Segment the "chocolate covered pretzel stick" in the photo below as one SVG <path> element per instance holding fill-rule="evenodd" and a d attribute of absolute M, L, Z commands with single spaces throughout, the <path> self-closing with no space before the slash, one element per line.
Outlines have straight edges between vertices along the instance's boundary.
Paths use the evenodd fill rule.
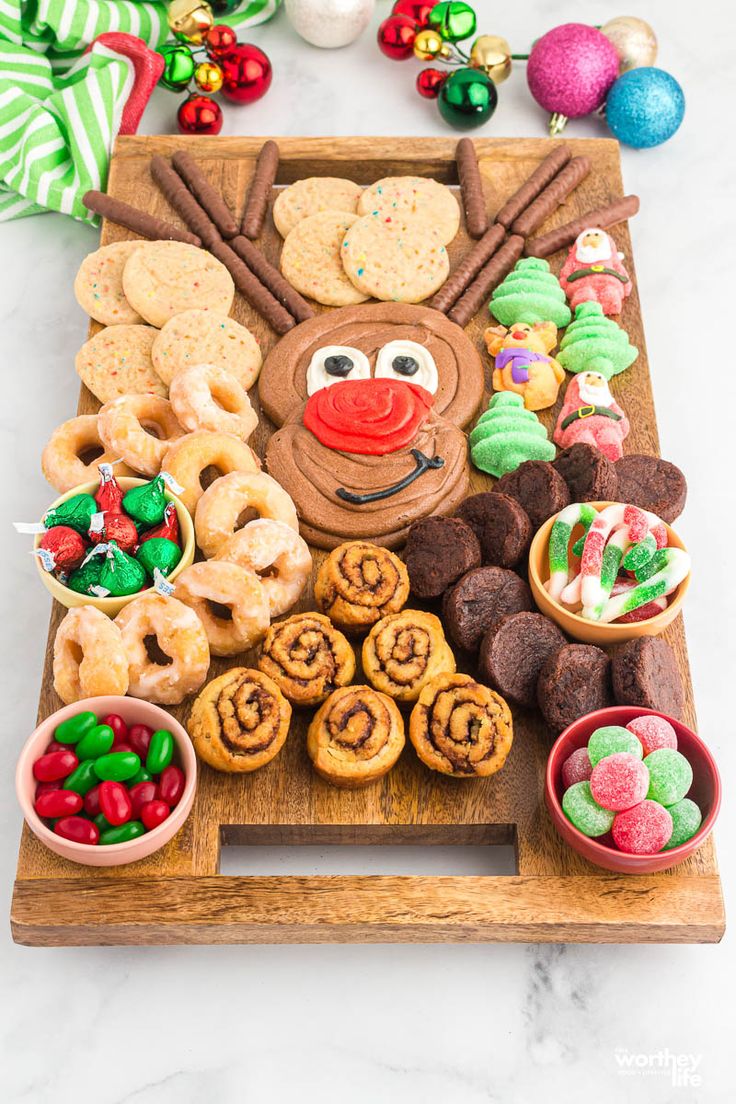
<path fill-rule="evenodd" d="M 587 157 L 574 157 L 537 198 L 514 222 L 511 229 L 514 234 L 519 234 L 525 237 L 534 231 L 561 204 L 590 172 L 591 164 Z"/>
<path fill-rule="evenodd" d="M 259 236 L 262 230 L 271 189 L 275 181 L 279 163 L 279 146 L 269 139 L 263 146 L 258 156 L 253 176 L 251 180 L 246 200 L 241 226 L 241 233 L 247 238 L 253 240 Z"/>
<path fill-rule="evenodd" d="M 458 142 L 455 156 L 465 214 L 466 228 L 473 238 L 481 238 L 488 228 L 488 219 L 477 157 L 473 141 L 465 136 Z"/>
<path fill-rule="evenodd" d="M 278 334 L 283 334 L 295 326 L 295 322 L 293 318 L 227 243 L 221 240 L 210 246 L 210 251 L 229 271 L 237 288 L 250 304 L 272 327 Z"/>
<path fill-rule="evenodd" d="M 221 236 L 228 239 L 236 236 L 239 232 L 236 220 L 219 192 L 207 179 L 198 164 L 187 151 L 182 150 L 175 153 L 172 158 L 173 166 L 217 228 Z"/>
<path fill-rule="evenodd" d="M 589 227 L 608 228 L 633 216 L 638 212 L 640 204 L 639 197 L 635 195 L 628 195 L 605 206 L 593 209 L 544 235 L 528 240 L 525 247 L 526 256 L 546 257 L 560 249 L 573 243 L 581 232 Z"/>
<path fill-rule="evenodd" d="M 555 148 L 540 164 L 532 173 L 526 181 L 510 198 L 499 211 L 496 216 L 496 221 L 507 227 L 511 226 L 515 220 L 537 197 L 571 158 L 571 153 L 569 147 L 562 145 Z"/>
<path fill-rule="evenodd" d="M 215 225 L 188 189 L 178 174 L 161 155 L 153 155 L 150 164 L 150 173 L 163 195 L 192 231 L 199 237 L 206 248 L 211 249 L 213 243 L 222 240 Z"/>
<path fill-rule="evenodd" d="M 174 240 L 201 247 L 202 242 L 198 236 L 106 194 L 96 190 L 91 190 L 86 192 L 82 199 L 83 204 L 91 211 L 118 225 L 126 228 L 137 234 L 150 240 Z"/>
<path fill-rule="evenodd" d="M 315 312 L 307 302 L 269 261 L 258 247 L 241 234 L 229 242 L 232 248 L 265 286 L 299 323 L 313 317 Z"/>
<path fill-rule="evenodd" d="M 476 278 L 462 297 L 448 313 L 448 318 L 463 328 L 467 325 L 492 290 L 508 273 L 521 255 L 525 239 L 515 234 L 505 242 L 480 271 Z"/>
<path fill-rule="evenodd" d="M 494 224 L 472 248 L 454 272 L 426 305 L 443 313 L 447 312 L 464 292 L 483 266 L 493 255 L 504 239 L 506 231 L 500 224 Z"/>

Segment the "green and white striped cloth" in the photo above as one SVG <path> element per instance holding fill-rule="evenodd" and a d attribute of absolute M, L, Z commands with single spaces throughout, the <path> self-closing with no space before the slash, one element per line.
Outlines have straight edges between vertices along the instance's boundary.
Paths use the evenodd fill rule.
<path fill-rule="evenodd" d="M 123 32 L 141 39 L 149 49 L 156 49 L 169 37 L 165 3 L 130 0 L 0 0 L 0 222 L 53 209 L 86 221 L 95 221 L 80 201 L 87 189 L 104 189 L 109 158 L 135 78 L 133 61 L 102 43 L 90 44 L 104 32 Z M 281 0 L 251 0 L 221 20 L 238 30 L 267 20 L 274 14 Z"/>

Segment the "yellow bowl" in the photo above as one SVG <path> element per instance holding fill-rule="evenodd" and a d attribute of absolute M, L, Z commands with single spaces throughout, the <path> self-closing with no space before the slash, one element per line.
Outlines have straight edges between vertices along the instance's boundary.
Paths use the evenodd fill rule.
<path fill-rule="evenodd" d="M 36 565 L 41 580 L 54 599 L 69 608 L 85 605 L 92 605 L 110 617 L 114 617 L 131 601 L 142 594 L 150 592 L 151 588 L 124 596 L 95 597 L 79 593 L 68 588 L 42 567 L 40 558 L 36 556 Z M 173 582 L 178 574 L 193 563 L 195 552 L 195 539 L 193 522 L 188 511 L 182 502 L 167 489 L 165 495 L 167 500 L 173 502 L 176 508 L 179 525 L 182 548 L 182 558 L 167 578 Z M 78 486 L 56 499 L 48 509 L 56 508 L 73 496 L 82 493 L 94 494 L 100 485 L 96 481 Z M 131 477 L 119 477 L 117 481 L 122 490 L 125 491 L 150 481 L 144 479 Z M 43 533 L 35 536 L 34 547 L 38 549 Z"/>
<path fill-rule="evenodd" d="M 661 634 L 680 612 L 690 581 L 690 572 L 670 596 L 667 608 L 652 618 L 633 623 L 601 623 L 592 621 L 572 612 L 551 598 L 543 585 L 549 579 L 548 548 L 550 533 L 557 515 L 553 515 L 540 528 L 534 536 L 529 553 L 529 582 L 534 599 L 540 611 L 551 619 L 567 634 L 575 640 L 598 645 L 613 645 L 644 636 L 655 636 Z M 683 542 L 670 526 L 666 525 L 669 546 L 686 550 Z M 607 502 L 592 502 L 592 506 L 599 510 L 613 503 Z M 574 533 L 574 540 L 584 531 L 579 527 Z"/>

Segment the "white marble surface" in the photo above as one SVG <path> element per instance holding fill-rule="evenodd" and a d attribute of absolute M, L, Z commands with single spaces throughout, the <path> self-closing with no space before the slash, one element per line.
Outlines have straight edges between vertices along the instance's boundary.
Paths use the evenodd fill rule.
<path fill-rule="evenodd" d="M 258 1104 L 291 1100 L 469 1104 L 526 1102 L 537 1096 L 556 1101 L 715 1102 L 733 1095 L 733 939 L 715 947 L 440 946 L 361 946 L 34 950 L 13 946 L 6 929 L 0 950 L 3 985 L 0 1095 L 9 1102 L 127 1104 Z M 731 3 L 712 0 L 696 9 L 684 0 L 641 0 L 631 7 L 654 24 L 661 39 L 661 64 L 679 77 L 688 98 L 688 116 L 677 138 L 658 150 L 623 153 L 625 184 L 642 197 L 642 212 L 632 227 L 664 454 L 687 470 L 691 500 L 679 527 L 697 562 L 686 617 L 701 732 L 716 752 L 728 788 L 734 767 L 732 688 L 736 599 L 724 542 L 736 538 L 732 516 L 716 512 L 733 499 L 729 440 L 736 390 L 732 359 L 733 150 L 726 141 L 734 41 Z M 86 321 L 72 298 L 72 279 L 81 257 L 96 244 L 94 231 L 53 215 L 0 228 L 3 401 L 0 422 L 4 482 L 2 499 L 3 701 L 0 911 L 8 912 L 20 822 L 10 782 L 18 748 L 34 721 L 49 608 L 22 541 L 11 532 L 9 521 L 32 516 L 49 495 L 39 471 L 39 453 L 52 428 L 75 410 L 77 386 L 72 357 L 85 335 Z M 445 134 L 434 106 L 419 99 L 411 88 L 416 65 L 390 63 L 377 53 L 371 33 L 344 51 L 325 53 L 300 43 L 282 17 L 251 35 L 273 58 L 276 76 L 269 96 L 251 108 L 227 110 L 226 132 L 260 134 Z M 601 22 L 617 13 L 615 4 L 534 0 L 505 8 L 480 0 L 481 29 L 506 35 L 516 50 L 559 21 L 578 19 Z M 501 90 L 501 105 L 484 134 L 543 135 L 544 117 L 528 96 L 522 67 Z M 727 796 L 717 836 L 727 896 L 732 908 L 734 811 Z M 170 129 L 176 98 L 158 92 L 143 121 L 148 132 Z M 691 1083 L 678 1088 L 660 1067 L 680 1054 Z M 570 135 L 605 133 L 592 121 L 571 126 Z M 628 1077 L 620 1071 L 626 1057 L 644 1064 Z"/>

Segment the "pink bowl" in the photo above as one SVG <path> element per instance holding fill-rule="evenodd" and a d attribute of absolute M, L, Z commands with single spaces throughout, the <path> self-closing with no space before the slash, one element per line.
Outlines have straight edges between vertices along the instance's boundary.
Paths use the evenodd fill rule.
<path fill-rule="evenodd" d="M 595 865 L 614 872 L 641 874 L 658 872 L 673 867 L 694 853 L 710 834 L 719 812 L 721 800 L 721 782 L 716 764 L 705 743 L 690 729 L 678 720 L 654 710 L 628 706 L 617 706 L 596 711 L 582 717 L 566 728 L 555 742 L 548 757 L 545 780 L 545 801 L 551 817 L 561 837 L 576 851 Z M 693 769 L 693 783 L 688 795 L 698 804 L 703 815 L 702 825 L 691 839 L 677 847 L 650 855 L 637 855 L 620 851 L 613 845 L 586 837 L 573 826 L 562 809 L 563 788 L 561 775 L 563 763 L 573 751 L 586 745 L 594 730 L 605 725 L 627 725 L 635 716 L 654 715 L 664 717 L 675 729 L 680 750 L 689 761 Z"/>
<path fill-rule="evenodd" d="M 121 696 L 103 696 L 81 700 L 59 710 L 44 720 L 29 737 L 21 751 L 16 770 L 16 793 L 27 824 L 36 837 L 56 854 L 79 864 L 104 867 L 127 864 L 147 857 L 171 840 L 183 825 L 192 808 L 196 786 L 197 761 L 193 746 L 186 731 L 173 717 L 160 707 L 136 698 Z M 162 824 L 134 840 L 107 846 L 93 846 L 69 841 L 56 834 L 39 818 L 34 809 L 35 780 L 33 776 L 33 764 L 52 739 L 55 728 L 69 717 L 89 709 L 99 717 L 112 713 L 120 714 L 128 725 L 143 723 L 154 729 L 166 728 L 172 733 L 185 779 L 185 786 L 182 798 Z"/>

